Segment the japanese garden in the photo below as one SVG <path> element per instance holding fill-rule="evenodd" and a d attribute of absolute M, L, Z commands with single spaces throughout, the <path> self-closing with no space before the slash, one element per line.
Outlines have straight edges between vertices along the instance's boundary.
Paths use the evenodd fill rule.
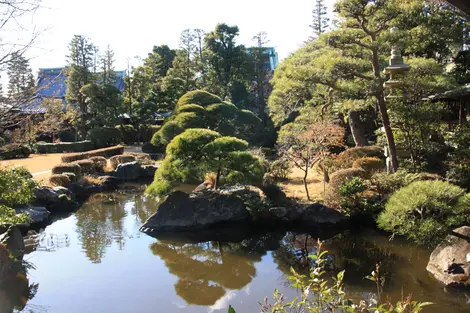
<path fill-rule="evenodd" d="M 146 57 L 127 58 L 124 70 L 111 44 L 94 44 L 93 33 L 70 34 L 62 67 L 35 67 L 33 52 L 48 30 L 28 29 L 31 18 L 47 9 L 46 0 L 8 0 L 0 3 L 0 166 L 0 312 L 248 312 L 280 313 L 367 312 L 374 313 L 469 312 L 470 268 L 470 8 L 463 1 L 399 0 L 312 0 L 309 7 L 308 36 L 281 59 L 282 42 L 271 43 L 274 31 L 260 29 L 247 42 L 245 29 L 232 23 L 214 22 L 211 29 L 183 28 L 177 43 L 149 45 Z M 210 9 L 223 20 L 223 7 Z M 286 32 L 298 31 L 286 25 Z M 30 36 L 18 35 L 26 30 Z M 168 16 L 179 15 L 170 10 Z"/>

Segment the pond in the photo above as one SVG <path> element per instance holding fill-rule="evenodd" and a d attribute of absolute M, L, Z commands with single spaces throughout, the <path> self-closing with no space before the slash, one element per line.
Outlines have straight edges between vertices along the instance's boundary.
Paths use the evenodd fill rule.
<path fill-rule="evenodd" d="M 194 239 L 171 238 L 157 239 L 139 232 L 140 225 L 159 207 L 156 202 L 141 195 L 141 191 L 129 188 L 117 192 L 94 195 L 76 213 L 58 220 L 51 224 L 38 239 L 36 250 L 26 255 L 24 259 L 35 266 L 28 271 L 27 279 L 33 288 L 23 312 L 180 312 L 184 313 L 213 312 L 226 312 L 229 304 L 236 308 L 238 313 L 259 312 L 259 303 L 277 288 L 290 299 L 297 295 L 297 291 L 289 285 L 287 278 L 291 266 L 299 270 L 304 267 L 294 253 L 305 246 L 310 251 L 318 238 L 314 233 L 306 234 L 282 231 L 274 232 L 262 232 L 229 230 L 209 241 L 198 242 Z M 386 275 L 384 295 L 395 301 L 412 293 L 414 300 L 429 301 L 436 303 L 425 312 L 437 312 L 456 313 L 470 310 L 467 294 L 447 291 L 427 274 L 425 268 L 431 252 L 398 239 L 390 241 L 388 235 L 367 229 L 337 234 L 323 239 L 333 268 L 346 270 L 345 282 L 347 293 L 354 298 L 369 297 L 375 290 L 375 284 L 363 278 L 374 269 L 376 262 L 381 262 L 381 269 Z M 225 235 L 230 232 L 234 234 L 232 241 Z M 10 298 L 13 304 L 19 302 Z M 9 297 L 16 296 L 10 292 Z"/>

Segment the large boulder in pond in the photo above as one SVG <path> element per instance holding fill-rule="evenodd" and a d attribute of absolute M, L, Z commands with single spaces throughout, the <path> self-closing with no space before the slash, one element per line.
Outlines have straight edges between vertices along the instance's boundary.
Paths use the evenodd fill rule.
<path fill-rule="evenodd" d="M 21 260 L 25 252 L 25 246 L 22 234 L 20 230 L 17 226 L 11 225 L 4 233 L 0 234 L 0 244 L 5 245 L 8 250 L 16 259 Z"/>
<path fill-rule="evenodd" d="M 133 162 L 123 163 L 118 165 L 114 173 L 114 176 L 124 181 L 131 181 L 136 180 L 141 176 L 142 170 L 141 165 L 139 162 L 135 161 Z"/>
<path fill-rule="evenodd" d="M 71 199 L 73 193 L 69 189 L 62 187 L 56 187 L 40 186 L 35 192 L 35 197 L 34 204 L 40 206 L 45 206 L 49 211 L 54 213 L 59 212 L 69 212 L 74 210 L 78 208 L 79 204 Z"/>
<path fill-rule="evenodd" d="M 47 222 L 50 213 L 45 207 L 35 206 L 24 206 L 22 207 L 15 207 L 16 214 L 20 214 L 23 213 L 27 214 L 30 218 L 31 219 L 31 223 L 29 224 L 42 224 Z"/>
<path fill-rule="evenodd" d="M 217 192 L 192 194 L 190 195 L 180 191 L 175 191 L 169 195 L 165 201 L 160 206 L 156 213 L 149 218 L 140 229 L 145 232 L 162 232 L 185 231 L 191 231 L 205 229 L 215 226 L 222 223 L 237 223 L 249 221 L 251 217 L 250 213 L 246 210 L 243 200 L 233 194 L 226 194 Z"/>
<path fill-rule="evenodd" d="M 438 280 L 449 287 L 470 287 L 470 227 L 464 226 L 452 231 L 441 244 L 438 245 L 431 255 L 426 269 Z"/>
<path fill-rule="evenodd" d="M 307 226 L 337 226 L 335 227 L 343 226 L 349 222 L 349 218 L 343 214 L 331 208 L 325 206 L 319 203 L 315 203 L 302 208 L 302 212 L 300 215 L 301 223 Z"/>

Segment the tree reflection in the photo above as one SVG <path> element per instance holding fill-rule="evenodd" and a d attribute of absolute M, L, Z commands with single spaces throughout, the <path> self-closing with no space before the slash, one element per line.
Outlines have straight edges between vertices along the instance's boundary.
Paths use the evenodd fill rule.
<path fill-rule="evenodd" d="M 266 233 L 265 235 L 244 240 L 238 243 L 227 243 L 214 241 L 210 242 L 187 244 L 170 241 L 159 241 L 151 245 L 151 251 L 162 259 L 170 272 L 179 278 L 174 287 L 177 294 L 189 304 L 209 306 L 214 304 L 226 294 L 228 290 L 237 290 L 241 289 L 250 283 L 256 275 L 255 263 L 261 261 L 262 256 L 266 254 L 270 238 L 278 247 L 279 239 Z"/>

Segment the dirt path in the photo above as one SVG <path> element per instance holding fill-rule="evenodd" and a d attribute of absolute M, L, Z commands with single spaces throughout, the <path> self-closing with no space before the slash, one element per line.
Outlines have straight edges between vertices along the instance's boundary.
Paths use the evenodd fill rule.
<path fill-rule="evenodd" d="M 10 160 L 0 161 L 0 166 L 23 166 L 28 169 L 28 170 L 38 182 L 44 181 L 45 183 L 51 174 L 51 169 L 56 165 L 61 163 L 61 156 L 64 154 L 33 154 L 27 158 Z"/>
<path fill-rule="evenodd" d="M 304 172 L 297 168 L 293 168 L 288 180 L 279 184 L 288 197 L 295 198 L 298 202 L 309 203 L 306 194 L 303 179 Z M 319 200 L 323 199 L 324 188 L 323 181 L 323 175 L 318 173 L 315 169 L 311 169 L 307 179 L 310 196 L 312 200 Z"/>

